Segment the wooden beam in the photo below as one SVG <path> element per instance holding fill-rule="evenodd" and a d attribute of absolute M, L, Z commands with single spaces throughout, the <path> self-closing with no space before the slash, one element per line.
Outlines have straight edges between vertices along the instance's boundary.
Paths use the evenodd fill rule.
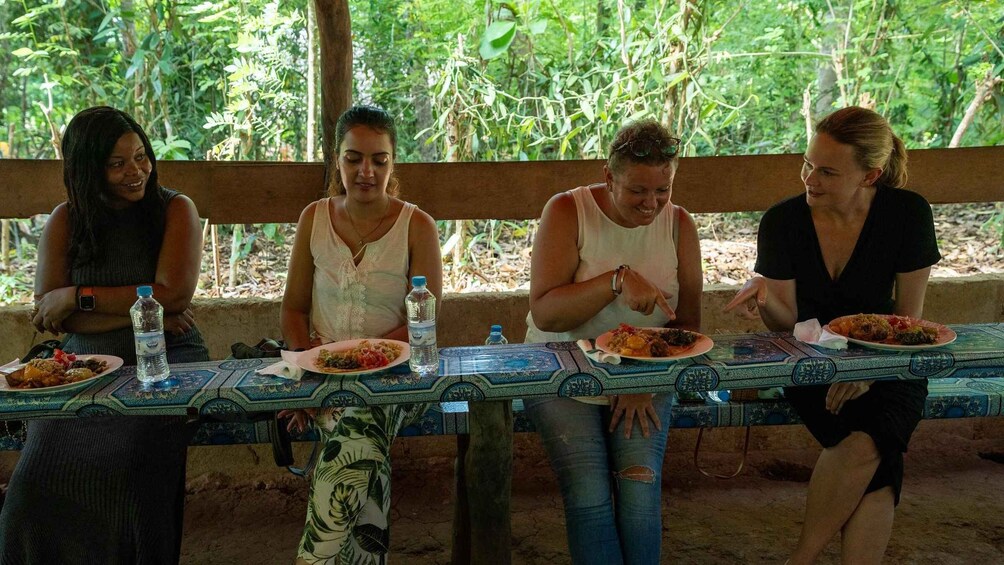
<path fill-rule="evenodd" d="M 603 160 L 567 161 L 397 164 L 396 171 L 402 185 L 402 197 L 420 206 L 438 219 L 525 219 L 538 217 L 546 201 L 556 192 L 602 180 Z M 323 194 L 324 167 L 321 163 L 159 161 L 161 183 L 183 191 L 194 199 L 202 215 L 215 223 L 295 222 L 302 208 Z M 673 201 L 696 213 L 764 210 L 772 204 L 803 189 L 799 177 L 800 154 L 751 156 L 683 158 L 674 184 Z M 1004 147 L 917 150 L 909 152 L 910 187 L 935 203 L 1004 201 L 1004 177 L 999 174 L 1000 163 L 1004 163 Z M 59 160 L 0 160 L 0 218 L 20 218 L 47 212 L 65 198 Z"/>

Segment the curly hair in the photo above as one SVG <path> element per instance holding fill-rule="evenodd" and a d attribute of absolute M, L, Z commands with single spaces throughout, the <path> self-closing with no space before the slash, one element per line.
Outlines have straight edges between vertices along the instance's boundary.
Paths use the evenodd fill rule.
<path fill-rule="evenodd" d="M 672 135 L 667 128 L 655 120 L 647 119 L 631 123 L 621 128 L 616 134 L 608 156 L 607 166 L 613 173 L 620 173 L 628 163 L 634 164 L 657 165 L 673 164 L 674 168 L 678 165 L 680 140 Z"/>
<path fill-rule="evenodd" d="M 357 105 L 351 107 L 340 115 L 336 123 L 334 144 L 335 160 L 341 150 L 341 146 L 349 130 L 358 126 L 365 126 L 373 130 L 388 136 L 391 144 L 392 152 L 392 159 L 396 158 L 397 141 L 396 126 L 394 120 L 389 113 L 379 107 L 367 105 Z M 346 190 L 342 182 L 340 174 L 335 173 L 335 182 L 331 189 L 335 191 L 330 196 L 345 194 Z M 397 196 L 399 192 L 399 182 L 396 176 L 392 175 L 386 191 L 392 196 Z"/>
<path fill-rule="evenodd" d="M 69 256 L 71 266 L 79 267 L 100 259 L 102 251 L 100 244 L 103 235 L 112 229 L 109 209 L 106 203 L 107 185 L 106 164 L 116 144 L 122 136 L 131 133 L 137 134 L 143 143 L 151 168 L 143 198 L 136 204 L 138 213 L 148 218 L 146 239 L 152 252 L 157 253 L 162 243 L 167 203 L 158 181 L 155 155 L 147 135 L 134 119 L 123 111 L 103 105 L 83 110 L 72 118 L 63 135 L 62 143 L 64 184 L 66 188 L 70 227 Z"/>
<path fill-rule="evenodd" d="M 882 173 L 875 183 L 878 187 L 900 188 L 905 186 L 907 181 L 907 154 L 902 140 L 894 134 L 887 120 L 876 112 L 861 107 L 851 106 L 832 113 L 821 120 L 815 127 L 816 134 L 825 133 L 839 143 L 852 146 L 857 164 L 864 169 L 881 169 Z"/>

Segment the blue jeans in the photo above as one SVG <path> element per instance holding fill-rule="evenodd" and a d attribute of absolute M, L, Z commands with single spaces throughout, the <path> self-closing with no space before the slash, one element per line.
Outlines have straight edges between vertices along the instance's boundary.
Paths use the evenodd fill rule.
<path fill-rule="evenodd" d="M 563 499 L 570 556 L 575 565 L 630 565 L 659 564 L 662 533 L 661 516 L 661 480 L 673 395 L 656 395 L 652 401 L 663 428 L 657 431 L 650 422 L 650 438 L 644 438 L 636 421 L 630 439 L 624 439 L 623 423 L 612 434 L 607 432 L 610 420 L 609 406 L 585 404 L 568 398 L 550 398 L 527 400 L 526 405 L 540 435 L 559 482 Z"/>

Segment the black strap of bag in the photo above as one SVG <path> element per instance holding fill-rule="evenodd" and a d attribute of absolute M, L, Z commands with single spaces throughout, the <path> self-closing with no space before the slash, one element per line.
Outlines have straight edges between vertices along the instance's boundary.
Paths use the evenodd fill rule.
<path fill-rule="evenodd" d="M 291 437 L 285 424 L 278 419 L 278 412 L 270 412 L 267 417 L 269 432 L 274 460 L 277 466 L 285 467 L 291 472 L 299 476 L 306 476 L 312 469 L 317 449 L 317 442 L 315 442 L 313 450 L 306 465 L 302 468 L 293 467 L 294 460 Z M 267 358 L 279 358 L 284 347 L 284 343 L 270 339 L 263 339 L 254 346 L 252 346 L 239 342 L 231 346 L 232 357 L 236 359 Z"/>

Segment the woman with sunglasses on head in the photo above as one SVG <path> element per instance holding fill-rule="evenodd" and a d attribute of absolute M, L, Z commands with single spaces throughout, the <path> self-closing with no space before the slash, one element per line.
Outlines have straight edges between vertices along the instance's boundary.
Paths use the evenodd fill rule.
<path fill-rule="evenodd" d="M 202 253 L 201 225 L 192 200 L 159 184 L 156 160 L 147 133 L 126 113 L 110 107 L 94 107 L 79 112 L 69 123 L 62 137 L 63 175 L 68 200 L 58 205 L 49 216 L 39 242 L 35 284 L 36 306 L 33 323 L 40 332 L 65 333 L 62 348 L 69 353 L 116 355 L 127 365 L 136 365 L 134 338 L 129 311 L 136 298 L 136 286 L 153 285 L 155 298 L 163 305 L 167 354 L 170 363 L 205 361 L 209 356 L 188 308 L 196 288 Z M 176 564 L 180 558 L 187 449 L 193 430 L 183 417 L 112 417 L 108 415 L 61 420 L 32 420 L 27 423 L 27 438 L 11 480 L 0 518 L 0 564 Z"/>
<path fill-rule="evenodd" d="M 596 337 L 625 323 L 643 327 L 663 326 L 700 330 L 703 280 L 697 231 L 690 214 L 670 201 L 678 159 L 679 141 L 656 121 L 641 121 L 622 128 L 616 135 L 604 170 L 605 182 L 557 194 L 546 204 L 533 246 L 527 342 L 573 341 Z M 661 471 L 674 395 L 642 393 L 607 397 L 547 398 L 527 401 L 529 413 L 540 434 L 561 487 L 570 553 L 574 564 L 659 564 L 661 543 Z"/>
<path fill-rule="evenodd" d="M 796 323 L 815 318 L 823 325 L 840 316 L 862 313 L 895 314 L 921 318 L 930 268 L 940 259 L 931 208 L 921 195 L 902 189 L 907 179 L 905 147 L 882 116 L 865 108 L 847 107 L 828 116 L 818 123 L 805 154 L 801 175 L 805 193 L 779 203 L 766 212 L 759 226 L 756 275 L 726 307 L 749 317 L 759 316 L 772 331 L 791 331 Z M 809 484 L 804 524 L 790 564 L 811 564 L 837 532 L 841 532 L 841 562 L 859 564 L 880 563 L 887 546 L 902 486 L 903 454 L 923 414 L 928 383 L 923 379 L 906 381 L 863 381 L 785 388 L 785 394 L 809 430 L 823 446 Z"/>

